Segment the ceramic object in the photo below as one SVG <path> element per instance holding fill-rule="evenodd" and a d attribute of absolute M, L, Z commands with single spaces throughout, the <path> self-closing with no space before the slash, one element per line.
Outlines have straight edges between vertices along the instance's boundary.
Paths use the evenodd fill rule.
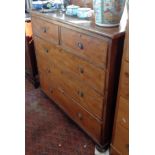
<path fill-rule="evenodd" d="M 79 6 L 73 5 L 69 5 L 68 7 L 67 5 L 66 14 L 72 16 L 77 16 Z"/>
<path fill-rule="evenodd" d="M 107 27 L 114 27 L 119 25 L 124 9 L 125 4 L 125 0 L 93 0 L 93 6 L 95 13 L 95 21 L 96 25 Z"/>
<path fill-rule="evenodd" d="M 51 9 L 52 8 L 52 4 L 50 2 L 46 2 L 48 3 L 43 4 L 43 8 L 46 9 Z"/>
<path fill-rule="evenodd" d="M 43 5 L 42 1 L 33 1 L 32 4 L 32 8 L 34 9 L 38 9 L 36 10 L 42 9 Z"/>
<path fill-rule="evenodd" d="M 83 19 L 91 17 L 93 12 L 91 8 L 79 8 L 78 11 L 77 15 L 78 17 Z"/>
<path fill-rule="evenodd" d="M 33 9 L 37 9 L 38 10 L 43 8 L 43 6 L 45 6 L 48 2 L 48 0 L 42 0 L 44 1 L 38 0 L 34 0 L 36 1 L 32 1 L 32 7 Z"/>
<path fill-rule="evenodd" d="M 56 2 L 54 2 L 52 6 L 54 9 L 61 9 L 62 3 Z"/>

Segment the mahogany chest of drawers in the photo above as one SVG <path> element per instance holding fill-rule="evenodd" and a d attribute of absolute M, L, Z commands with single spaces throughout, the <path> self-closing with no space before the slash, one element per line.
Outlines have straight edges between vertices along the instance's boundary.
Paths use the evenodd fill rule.
<path fill-rule="evenodd" d="M 102 148 L 106 149 L 110 144 L 113 121 L 114 115 L 116 94 L 117 88 L 120 64 L 121 60 L 124 35 L 124 29 L 118 28 L 101 28 L 96 26 L 91 21 L 85 20 L 80 20 L 75 18 L 69 17 L 59 13 L 51 13 L 43 14 L 36 11 L 31 12 L 33 35 L 37 58 L 37 62 L 41 87 L 45 94 L 50 98 L 73 120 Z"/>
<path fill-rule="evenodd" d="M 127 25 L 127 27 L 125 39 L 123 54 L 121 69 L 119 85 L 118 90 L 117 100 L 116 109 L 115 119 L 114 124 L 112 140 L 111 147 L 111 155 L 129 155 L 129 25 Z"/>

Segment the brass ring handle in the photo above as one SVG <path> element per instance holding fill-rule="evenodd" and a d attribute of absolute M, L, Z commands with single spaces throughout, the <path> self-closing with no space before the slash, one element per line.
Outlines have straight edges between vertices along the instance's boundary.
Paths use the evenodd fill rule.
<path fill-rule="evenodd" d="M 82 43 L 80 42 L 78 42 L 77 45 L 81 50 L 85 48 L 84 47 Z"/>
<path fill-rule="evenodd" d="M 80 120 L 84 119 L 83 118 L 82 114 L 79 112 L 78 111 L 77 115 Z"/>

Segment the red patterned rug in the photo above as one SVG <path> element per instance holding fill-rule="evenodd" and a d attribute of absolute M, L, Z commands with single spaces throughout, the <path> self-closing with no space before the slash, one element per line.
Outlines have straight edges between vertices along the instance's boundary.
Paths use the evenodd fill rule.
<path fill-rule="evenodd" d="M 37 90 L 33 86 L 26 78 L 25 86 L 26 84 L 25 97 L 26 102 L 25 109 L 25 113 L 26 119 L 25 126 L 26 126 L 25 130 L 26 134 L 25 139 L 26 140 L 25 145 L 26 152 L 24 153 L 27 155 L 94 155 L 94 149 L 95 145 L 91 139 L 74 123 L 50 100 L 44 94 L 39 87 Z"/>

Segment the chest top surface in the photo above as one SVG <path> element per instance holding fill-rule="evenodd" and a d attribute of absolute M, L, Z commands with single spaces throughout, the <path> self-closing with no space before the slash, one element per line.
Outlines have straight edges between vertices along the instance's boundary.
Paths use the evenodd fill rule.
<path fill-rule="evenodd" d="M 80 29 L 95 33 L 102 36 L 107 37 L 112 39 L 117 38 L 123 35 L 124 35 L 125 31 L 125 26 L 126 26 L 125 22 L 117 27 L 111 28 L 100 27 L 96 25 L 94 21 L 91 19 L 87 20 L 81 19 L 74 17 L 68 16 L 63 13 L 58 12 L 48 13 L 42 13 L 38 11 L 31 11 L 31 16 L 37 16 L 41 18 L 47 19 L 48 20 L 52 20 L 60 23 L 76 27 L 76 28 L 80 28 Z"/>

